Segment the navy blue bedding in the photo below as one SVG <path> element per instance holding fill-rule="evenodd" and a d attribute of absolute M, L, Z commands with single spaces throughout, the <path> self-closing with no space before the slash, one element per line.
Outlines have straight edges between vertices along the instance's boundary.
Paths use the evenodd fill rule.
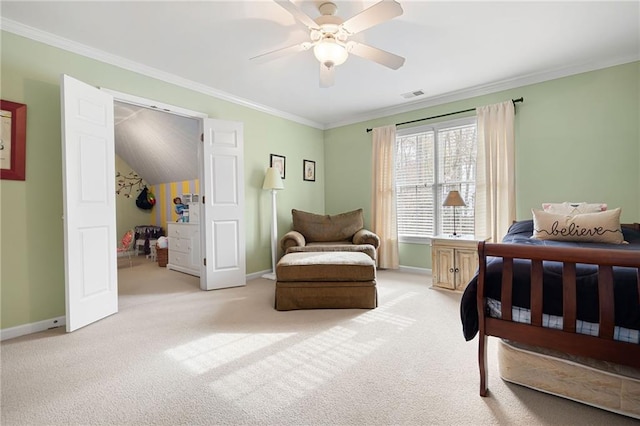
<path fill-rule="evenodd" d="M 614 275 L 615 325 L 640 331 L 640 306 L 635 268 L 615 267 Z M 637 250 L 640 257 L 640 232 L 632 229 L 623 228 L 624 239 L 630 244 L 581 243 L 531 239 L 533 228 L 533 220 L 525 220 L 513 224 L 502 242 L 507 243 L 546 246 L 601 248 L 609 249 Z M 597 283 L 597 266 L 578 264 L 576 268 L 577 292 L 577 319 L 594 323 L 599 323 L 599 309 Z M 562 316 L 562 263 L 545 261 L 543 277 L 543 313 Z M 468 341 L 473 339 L 478 332 L 477 291 L 477 281 L 478 277 L 477 272 L 464 291 L 461 301 L 460 311 L 464 337 Z M 530 309 L 530 260 L 516 259 L 513 266 L 514 275 L 513 284 L 513 305 Z M 501 295 L 502 258 L 488 258 L 486 272 L 486 296 L 500 301 Z"/>

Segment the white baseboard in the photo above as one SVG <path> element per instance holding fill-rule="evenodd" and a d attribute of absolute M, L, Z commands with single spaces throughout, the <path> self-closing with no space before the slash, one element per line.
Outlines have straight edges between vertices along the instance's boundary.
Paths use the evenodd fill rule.
<path fill-rule="evenodd" d="M 268 270 L 264 270 L 256 272 L 249 274 L 246 275 L 246 280 L 249 281 L 255 279 L 262 278 L 263 275 L 271 273 L 271 269 L 266 269 Z"/>
<path fill-rule="evenodd" d="M 66 316 L 62 316 L 33 323 L 25 324 L 10 328 L 0 330 L 0 341 L 2 341 L 18 337 L 25 335 L 43 331 L 53 328 L 61 327 L 66 325 Z"/>

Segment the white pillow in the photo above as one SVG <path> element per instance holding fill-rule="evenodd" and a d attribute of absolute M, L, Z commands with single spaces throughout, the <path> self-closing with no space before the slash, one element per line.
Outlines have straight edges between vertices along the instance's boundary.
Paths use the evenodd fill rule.
<path fill-rule="evenodd" d="M 533 233 L 532 238 L 543 240 L 594 242 L 621 244 L 624 240 L 620 224 L 620 219 L 621 209 L 617 208 L 612 210 L 596 213 L 591 213 L 572 215 L 555 214 L 533 209 Z"/>
<path fill-rule="evenodd" d="M 542 203 L 542 207 L 545 212 L 557 214 L 563 214 L 572 215 L 588 213 L 595 213 L 605 211 L 607 210 L 607 204 L 603 203 L 569 202 L 565 202 L 561 203 Z"/>

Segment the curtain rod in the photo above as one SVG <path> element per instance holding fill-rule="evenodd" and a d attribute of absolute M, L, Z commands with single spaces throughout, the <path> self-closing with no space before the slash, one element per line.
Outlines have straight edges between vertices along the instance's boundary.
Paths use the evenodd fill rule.
<path fill-rule="evenodd" d="M 457 114 L 474 111 L 477 109 L 475 108 L 469 108 L 471 109 L 462 110 L 443 114 L 424 118 L 414 120 L 400 123 L 396 123 L 396 126 L 418 122 L 432 119 L 444 117 Z M 515 106 L 515 103 L 523 102 L 525 98 L 521 97 L 517 99 L 511 99 Z M 370 132 L 374 129 L 368 128 L 365 132 Z"/>

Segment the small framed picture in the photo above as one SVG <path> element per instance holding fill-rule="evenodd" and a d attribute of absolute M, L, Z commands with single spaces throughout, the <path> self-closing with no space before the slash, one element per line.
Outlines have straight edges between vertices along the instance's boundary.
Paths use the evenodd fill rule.
<path fill-rule="evenodd" d="M 26 159 L 26 115 L 27 105 L 4 100 L 0 100 L 0 178 L 10 180 L 20 180 L 24 181 L 26 177 L 25 169 Z"/>
<path fill-rule="evenodd" d="M 280 172 L 281 179 L 285 179 L 285 171 L 286 173 L 285 165 L 286 157 L 275 154 L 270 154 L 270 167 L 277 168 Z"/>
<path fill-rule="evenodd" d="M 307 160 L 303 160 L 303 180 L 306 181 L 315 181 L 315 161 Z"/>

